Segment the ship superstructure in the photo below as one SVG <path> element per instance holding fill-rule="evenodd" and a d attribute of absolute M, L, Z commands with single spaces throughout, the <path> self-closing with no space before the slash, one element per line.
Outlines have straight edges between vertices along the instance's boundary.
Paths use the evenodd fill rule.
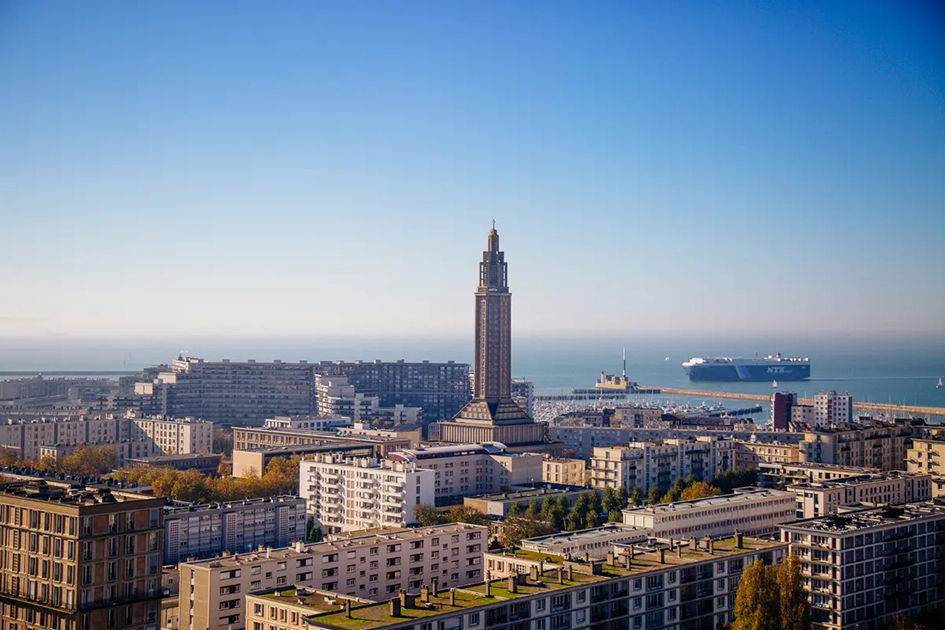
<path fill-rule="evenodd" d="M 780 353 L 762 358 L 696 357 L 682 364 L 691 381 L 705 381 L 728 382 L 745 381 L 749 382 L 796 381 L 810 378 L 810 362 L 808 358 L 794 357 L 785 357 Z"/>

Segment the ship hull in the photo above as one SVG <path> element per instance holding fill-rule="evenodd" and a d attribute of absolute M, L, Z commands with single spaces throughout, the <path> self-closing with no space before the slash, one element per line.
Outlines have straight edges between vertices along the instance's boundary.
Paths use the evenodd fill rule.
<path fill-rule="evenodd" d="M 727 382 L 755 382 L 786 381 L 798 381 L 810 379 L 810 364 L 788 364 L 780 363 L 778 364 L 703 364 L 684 367 L 690 381 Z"/>

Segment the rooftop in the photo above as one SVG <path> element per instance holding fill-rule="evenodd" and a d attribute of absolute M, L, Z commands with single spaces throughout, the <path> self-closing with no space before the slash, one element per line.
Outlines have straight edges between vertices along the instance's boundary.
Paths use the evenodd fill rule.
<path fill-rule="evenodd" d="M 795 521 L 780 526 L 789 530 L 804 530 L 834 534 L 846 534 L 883 526 L 904 524 L 921 519 L 936 517 L 945 517 L 945 507 L 929 501 L 895 506 L 874 507 L 858 511 L 847 512 L 842 515 L 831 515 Z"/>
<path fill-rule="evenodd" d="M 729 556 L 785 547 L 783 543 L 744 538 L 742 548 L 736 548 L 734 537 L 714 541 L 714 554 L 701 549 L 691 550 L 683 544 L 679 552 L 666 550 L 661 562 L 659 549 L 633 547 L 631 567 L 598 562 L 600 575 L 589 574 L 591 563 L 568 562 L 575 568 L 570 579 L 563 570 L 561 584 L 557 580 L 557 567 L 546 567 L 537 582 L 525 575 L 525 584 L 518 584 L 516 593 L 509 592 L 507 579 L 492 581 L 488 597 L 485 583 L 455 589 L 455 605 L 450 605 L 450 591 L 442 591 L 435 596 L 431 594 L 428 608 L 417 599 L 417 606 L 401 608 L 401 616 L 391 617 L 389 605 L 387 601 L 352 607 L 350 619 L 342 608 L 327 612 L 317 606 L 311 607 L 312 614 L 308 619 L 309 625 L 342 628 L 349 630 L 371 630 L 389 625 L 407 624 L 414 620 L 485 606 L 525 596 L 547 593 L 582 585 L 590 585 L 621 577 L 634 576 L 678 566 L 722 559 Z M 516 550 L 513 557 L 537 561 L 563 562 L 561 557 Z M 486 554 L 498 559 L 501 554 Z"/>
<path fill-rule="evenodd" d="M 106 487 L 75 487 L 58 484 L 53 485 L 42 480 L 36 481 L 7 483 L 0 486 L 0 493 L 7 496 L 21 497 L 26 499 L 51 502 L 81 506 L 85 506 L 146 500 L 158 501 L 163 504 L 163 499 L 133 493 L 115 492 Z"/>
<path fill-rule="evenodd" d="M 163 461 L 175 461 L 198 460 L 209 458 L 221 459 L 221 454 L 201 453 L 187 453 L 183 454 L 176 454 L 154 455 L 141 457 L 131 458 L 130 461 L 145 461 L 151 463 L 159 463 Z"/>
<path fill-rule="evenodd" d="M 169 503 L 165 508 L 165 513 L 169 515 L 173 514 L 204 511 L 211 511 L 228 508 L 243 506 L 263 505 L 277 503 L 304 503 L 305 500 L 299 497 L 291 495 L 284 495 L 280 496 L 247 499 L 221 502 L 206 504 L 201 504 L 182 502 L 177 502 Z"/>
<path fill-rule="evenodd" d="M 581 543 L 587 541 L 593 541 L 612 536 L 624 535 L 629 536 L 638 535 L 645 538 L 648 530 L 618 523 L 609 523 L 600 527 L 576 531 L 568 531 L 526 539 L 523 543 L 528 543 L 534 545 L 567 542 Z"/>
<path fill-rule="evenodd" d="M 810 482 L 806 482 L 794 483 L 788 487 L 795 490 L 852 487 L 862 484 L 886 482 L 901 479 L 912 479 L 922 477 L 928 477 L 929 473 L 910 473 L 902 471 L 887 471 L 889 472 L 867 474 L 858 476 L 845 477 L 839 479 Z"/>
<path fill-rule="evenodd" d="M 768 489 L 751 489 L 735 493 L 699 499 L 627 509 L 622 511 L 633 513 L 642 513 L 658 515 L 669 514 L 713 508 L 723 506 L 757 502 L 764 499 L 779 498 L 792 501 L 796 498 L 793 492 Z"/>
<path fill-rule="evenodd" d="M 504 501 L 527 500 L 551 496 L 558 496 L 562 494 L 590 492 L 594 489 L 578 486 L 574 486 L 543 483 L 538 487 L 530 489 L 513 492 L 490 494 L 485 494 L 468 497 L 467 498 L 479 500 L 498 501 L 502 502 Z"/>
<path fill-rule="evenodd" d="M 481 444 L 465 444 L 436 446 L 417 449 L 404 449 L 395 453 L 400 458 L 407 461 L 415 461 L 464 455 L 483 454 L 497 454 L 506 452 L 506 445 L 495 442 L 486 442 Z"/>

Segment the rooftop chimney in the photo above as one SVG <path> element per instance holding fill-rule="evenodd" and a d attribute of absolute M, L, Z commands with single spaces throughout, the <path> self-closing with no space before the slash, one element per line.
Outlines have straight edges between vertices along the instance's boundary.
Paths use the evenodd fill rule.
<path fill-rule="evenodd" d="M 399 598 L 394 598 L 389 601 L 389 612 L 391 617 L 397 617 L 401 616 L 401 603 Z"/>

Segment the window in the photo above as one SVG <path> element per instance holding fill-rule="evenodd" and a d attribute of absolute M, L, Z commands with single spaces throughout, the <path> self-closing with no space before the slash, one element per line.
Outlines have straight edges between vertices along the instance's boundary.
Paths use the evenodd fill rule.
<path fill-rule="evenodd" d="M 536 611 L 544 611 L 546 606 L 546 599 L 538 599 L 540 600 L 536 600 Z"/>
<path fill-rule="evenodd" d="M 469 625 L 472 626 L 478 626 L 480 622 L 480 613 L 476 612 L 478 613 L 472 613 L 469 618 Z"/>

